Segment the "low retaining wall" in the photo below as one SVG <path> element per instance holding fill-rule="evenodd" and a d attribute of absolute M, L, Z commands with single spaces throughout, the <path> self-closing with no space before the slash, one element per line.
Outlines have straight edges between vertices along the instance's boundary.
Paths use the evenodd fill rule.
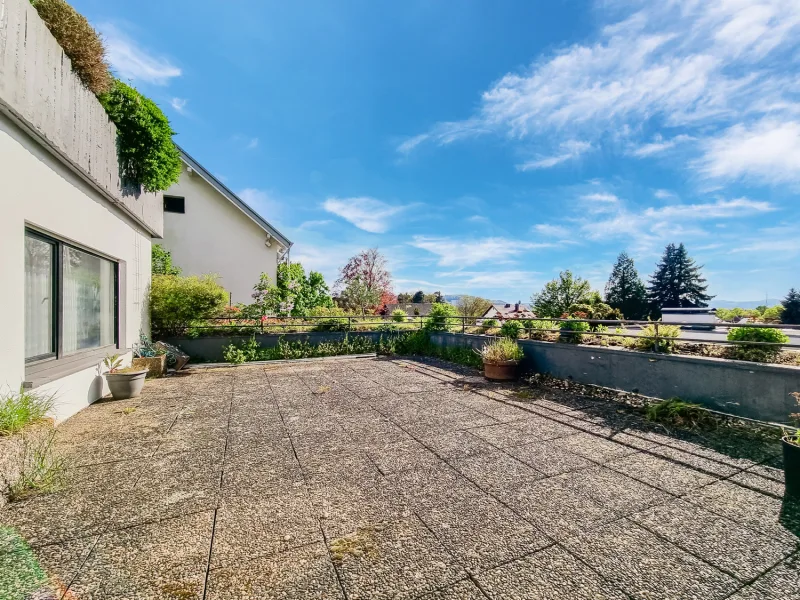
<path fill-rule="evenodd" d="M 178 347 L 190 356 L 193 362 L 223 362 L 223 348 L 232 343 L 239 345 L 249 340 L 250 336 L 216 336 L 212 337 L 184 338 L 167 338 L 165 341 Z M 303 341 L 314 345 L 324 342 L 337 342 L 346 338 L 365 337 L 377 342 L 380 338 L 392 334 L 384 332 L 335 332 L 314 332 L 275 334 L 256 334 L 254 339 L 264 348 L 270 348 L 278 345 L 278 341 L 282 338 L 287 342 L 294 342 Z"/>
<path fill-rule="evenodd" d="M 712 409 L 739 416 L 766 421 L 786 422 L 789 414 L 798 411 L 791 393 L 800 390 L 800 367 L 764 364 L 713 358 L 658 354 L 620 349 L 527 340 L 519 340 L 524 353 L 523 368 L 530 371 L 550 374 L 556 377 L 665 399 L 677 396 L 683 400 L 700 404 Z M 443 346 L 482 347 L 487 341 L 485 336 L 441 333 L 432 335 L 432 342 Z"/>

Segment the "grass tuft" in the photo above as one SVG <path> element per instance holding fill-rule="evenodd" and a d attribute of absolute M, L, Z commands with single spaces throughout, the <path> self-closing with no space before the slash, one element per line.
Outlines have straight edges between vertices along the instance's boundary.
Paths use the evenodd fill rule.
<path fill-rule="evenodd" d="M 376 526 L 360 527 L 354 532 L 333 540 L 329 543 L 329 550 L 333 561 L 338 564 L 342 562 L 347 556 L 351 556 L 360 558 L 365 557 L 370 558 L 377 555 L 377 549 L 374 542 L 374 534 L 382 529 L 381 524 Z"/>
<path fill-rule="evenodd" d="M 10 435 L 19 431 L 28 425 L 44 420 L 54 405 L 55 396 L 43 394 L 21 388 L 19 392 L 0 392 L 0 435 Z"/>
<path fill-rule="evenodd" d="M 710 412 L 698 404 L 688 403 L 676 397 L 664 401 L 652 403 L 646 406 L 646 418 L 650 421 L 678 427 L 690 428 L 711 429 L 717 425 L 717 421 Z"/>
<path fill-rule="evenodd" d="M 14 470 L 16 477 L 5 482 L 6 494 L 10 502 L 20 501 L 35 495 L 56 491 L 64 484 L 66 469 L 66 460 L 55 451 L 54 444 L 56 432 L 53 428 L 45 433 L 38 432 L 32 435 L 23 433 L 21 437 L 21 449 L 16 466 Z"/>

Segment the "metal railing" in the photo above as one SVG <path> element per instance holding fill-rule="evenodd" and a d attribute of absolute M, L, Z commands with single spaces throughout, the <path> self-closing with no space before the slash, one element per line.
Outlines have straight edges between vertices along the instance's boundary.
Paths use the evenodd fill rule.
<path fill-rule="evenodd" d="M 249 319 L 222 317 L 210 319 L 204 324 L 187 327 L 196 332 L 240 332 L 248 335 L 254 333 L 282 333 L 316 331 L 371 331 L 398 332 L 423 329 L 431 322 L 441 325 L 435 330 L 486 335 L 490 337 L 498 337 L 503 322 L 519 322 L 519 339 L 530 339 L 542 334 L 556 334 L 565 339 L 584 339 L 583 336 L 594 336 L 652 340 L 656 352 L 665 343 L 693 343 L 715 345 L 743 345 L 747 346 L 784 347 L 792 343 L 731 340 L 724 338 L 716 339 L 663 335 L 664 327 L 687 327 L 691 331 L 698 329 L 724 328 L 728 329 L 743 327 L 800 331 L 800 325 L 756 323 L 730 323 L 700 324 L 689 322 L 671 322 L 618 319 L 608 320 L 581 318 L 548 318 L 524 320 L 500 320 L 461 316 L 408 316 L 402 321 L 397 321 L 389 315 L 340 315 L 335 316 L 267 317 L 260 319 Z M 577 331 L 562 327 L 562 323 L 588 323 L 589 330 Z M 532 322 L 560 324 L 554 328 L 545 328 L 525 326 Z M 651 326 L 653 330 L 646 335 L 637 334 L 642 328 Z M 498 327 L 485 327 L 485 321 L 497 321 Z M 622 328 L 626 331 L 609 331 L 610 327 Z"/>

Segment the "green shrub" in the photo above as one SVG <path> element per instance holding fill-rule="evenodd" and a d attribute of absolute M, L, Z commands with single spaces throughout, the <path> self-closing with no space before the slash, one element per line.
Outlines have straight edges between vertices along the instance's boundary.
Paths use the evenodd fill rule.
<path fill-rule="evenodd" d="M 157 275 L 152 278 L 149 297 L 151 325 L 154 331 L 161 335 L 179 335 L 185 332 L 190 326 L 200 324 L 220 313 L 228 299 L 228 292 L 217 283 L 216 275 L 193 276 Z"/>
<path fill-rule="evenodd" d="M 517 320 L 505 320 L 500 329 L 500 335 L 507 338 L 514 339 L 518 339 L 522 330 L 524 329 L 523 323 Z"/>
<path fill-rule="evenodd" d="M 447 303 L 437 303 L 432 305 L 430 312 L 425 321 L 424 328 L 429 331 L 447 331 L 455 328 L 460 324 L 457 318 L 452 317 L 459 317 L 458 312 L 456 307 Z"/>
<path fill-rule="evenodd" d="M 407 315 L 404 310 L 398 308 L 391 312 L 391 317 L 392 321 L 396 322 L 401 323 L 406 321 Z"/>
<path fill-rule="evenodd" d="M 325 318 L 314 319 L 310 322 L 314 323 L 313 331 L 344 331 L 348 330 L 349 324 L 349 320 L 345 317 L 346 313 L 342 308 L 336 307 L 323 307 L 319 306 L 308 311 L 308 316 L 315 317 L 327 317 Z"/>
<path fill-rule="evenodd" d="M 569 320 L 559 322 L 561 333 L 560 339 L 572 343 L 581 343 L 584 338 L 584 334 L 590 330 L 590 325 L 583 321 L 569 319 Z"/>
<path fill-rule="evenodd" d="M 646 408 L 646 418 L 651 421 L 673 426 L 695 428 L 708 428 L 716 426 L 716 422 L 710 412 L 699 405 L 685 402 L 676 397 L 670 399 L 649 404 Z"/>
<path fill-rule="evenodd" d="M 113 79 L 109 71 L 109 65 L 105 57 L 106 53 L 102 39 L 85 18 L 63 0 L 33 0 L 32 4 L 71 62 L 73 71 L 87 88 L 97 96 L 109 91 L 113 84 Z"/>
<path fill-rule="evenodd" d="M 669 353 L 674 351 L 677 338 L 681 336 L 681 328 L 677 325 L 666 325 L 660 322 L 658 325 L 658 340 L 656 346 L 655 329 L 655 324 L 646 325 L 642 329 L 640 335 L 629 338 L 623 338 L 623 344 L 628 348 L 647 351 L 652 350 L 657 350 L 660 352 Z"/>
<path fill-rule="evenodd" d="M 495 328 L 499 325 L 497 319 L 491 318 L 483 320 L 483 322 L 482 326 L 487 329 Z"/>
<path fill-rule="evenodd" d="M 767 308 L 762 314 L 762 317 L 765 322 L 770 323 L 780 323 L 784 307 L 779 305 Z"/>
<path fill-rule="evenodd" d="M 790 341 L 788 336 L 778 329 L 754 327 L 738 327 L 730 329 L 727 337 L 728 341 L 786 344 Z M 771 362 L 781 351 L 781 346 L 763 346 L 755 344 L 736 344 L 729 352 L 730 358 L 755 362 Z"/>
<path fill-rule="evenodd" d="M 155 192 L 165 190 L 178 181 L 182 168 L 180 155 L 172 139 L 174 133 L 167 118 L 155 103 L 142 95 L 134 88 L 116 79 L 111 90 L 101 95 L 99 99 L 117 128 L 117 143 L 121 177 L 125 185 L 142 186 L 146 192 Z"/>
<path fill-rule="evenodd" d="M 560 330 L 560 322 L 548 320 L 529 320 L 524 322 L 525 327 L 527 328 L 530 339 L 541 340 L 551 339 L 555 332 L 550 330 Z"/>
<path fill-rule="evenodd" d="M 523 352 L 515 340 L 509 337 L 501 337 L 490 342 L 484 345 L 480 352 L 483 361 L 498 362 L 510 361 L 514 360 L 518 361 L 523 358 Z"/>
<path fill-rule="evenodd" d="M 43 420 L 54 406 L 55 394 L 43 394 L 39 392 L 22 388 L 18 392 L 4 391 L 0 392 L 0 435 L 9 435 L 22 430 L 25 426 Z"/>
<path fill-rule="evenodd" d="M 151 269 L 152 275 L 181 275 L 181 269 L 173 264 L 172 261 L 171 252 L 167 250 L 159 244 L 152 244 L 151 255 Z"/>

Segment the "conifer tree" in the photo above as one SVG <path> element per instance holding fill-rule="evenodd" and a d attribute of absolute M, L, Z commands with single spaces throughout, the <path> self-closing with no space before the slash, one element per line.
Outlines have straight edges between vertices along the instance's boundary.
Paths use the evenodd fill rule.
<path fill-rule="evenodd" d="M 618 257 L 605 288 L 605 300 L 608 305 L 619 310 L 625 318 L 637 320 L 646 318 L 648 311 L 648 306 L 646 289 L 635 267 L 633 259 L 623 252 Z"/>
<path fill-rule="evenodd" d="M 781 322 L 787 324 L 800 324 L 800 292 L 792 287 L 782 303 L 784 309 L 781 315 Z"/>
<path fill-rule="evenodd" d="M 706 307 L 708 301 L 714 297 L 706 293 L 708 287 L 701 273 L 702 266 L 697 266 L 693 259 L 689 257 L 684 245 L 668 244 L 655 272 L 650 278 L 647 293 L 648 300 L 657 317 L 662 308 L 675 308 Z"/>

